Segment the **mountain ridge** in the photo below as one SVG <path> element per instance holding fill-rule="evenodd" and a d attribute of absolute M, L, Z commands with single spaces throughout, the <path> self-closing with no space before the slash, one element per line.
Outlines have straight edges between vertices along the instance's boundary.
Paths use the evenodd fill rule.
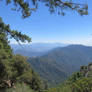
<path fill-rule="evenodd" d="M 16 44 L 11 44 L 11 46 L 13 50 L 14 54 L 20 54 L 24 56 L 31 57 L 41 56 L 45 54 L 51 50 L 57 47 L 63 47 L 67 45 L 68 44 L 58 43 L 33 43 L 31 44 L 20 44 L 22 45 Z"/>
<path fill-rule="evenodd" d="M 53 84 L 54 83 L 58 84 L 64 80 L 74 72 L 79 70 L 81 65 L 86 65 L 91 62 L 92 62 L 92 48 L 91 46 L 77 45 L 70 45 L 66 47 L 62 47 L 56 48 L 54 49 L 42 56 L 34 58 L 30 58 L 29 57 L 28 62 L 30 62 L 33 68 L 40 76 Z M 48 75 L 46 74 L 49 73 Z M 52 75 L 54 74 L 55 76 Z M 52 81 L 55 80 L 54 82 Z"/>

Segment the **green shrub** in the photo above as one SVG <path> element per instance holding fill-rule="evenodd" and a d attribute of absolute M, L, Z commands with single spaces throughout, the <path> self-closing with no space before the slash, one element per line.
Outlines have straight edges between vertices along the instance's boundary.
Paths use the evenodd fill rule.
<path fill-rule="evenodd" d="M 72 92 L 72 91 L 69 85 L 63 85 L 55 88 L 51 88 L 48 90 L 44 92 Z"/>
<path fill-rule="evenodd" d="M 23 83 L 19 84 L 18 82 L 15 86 L 15 88 L 10 88 L 5 91 L 7 92 L 34 92 L 30 87 Z"/>

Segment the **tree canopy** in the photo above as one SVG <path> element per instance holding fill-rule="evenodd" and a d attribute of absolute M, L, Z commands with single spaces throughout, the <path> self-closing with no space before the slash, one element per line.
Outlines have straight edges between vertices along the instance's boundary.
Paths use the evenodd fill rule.
<path fill-rule="evenodd" d="M 19 41 L 23 42 L 28 41 L 29 43 L 31 39 L 28 36 L 24 35 L 17 31 L 13 30 L 10 29 L 9 25 L 4 24 L 2 20 L 0 20 L 0 91 L 2 91 L 2 89 L 6 89 L 7 87 L 11 87 L 9 88 L 13 87 L 16 82 L 22 83 L 21 82 L 25 83 L 31 87 L 31 89 L 38 90 L 40 90 L 41 87 L 40 86 L 41 82 L 39 78 L 36 74 L 30 67 L 30 66 L 26 61 L 26 57 L 24 57 L 20 55 L 13 55 L 12 50 L 9 44 L 8 38 L 11 37 L 9 38 L 14 38 L 15 40 L 19 42 Z"/>
<path fill-rule="evenodd" d="M 65 15 L 65 10 L 68 9 L 76 11 L 81 15 L 87 15 L 88 13 L 88 6 L 89 5 L 85 4 L 78 3 L 78 0 L 76 2 L 73 0 L 29 0 L 31 1 L 27 0 L 6 0 L 7 5 L 12 3 L 15 7 L 16 8 L 12 8 L 12 10 L 21 11 L 22 13 L 22 17 L 25 18 L 31 16 L 32 12 L 37 10 L 37 9 L 39 6 L 40 1 L 42 4 L 43 2 L 45 6 L 48 7 L 50 12 L 53 13 L 57 12 L 58 14 Z"/>
<path fill-rule="evenodd" d="M 39 78 L 35 72 L 30 68 L 30 64 L 26 62 L 26 57 L 20 56 L 22 55 L 13 55 L 11 47 L 8 45 L 8 41 L 6 36 L 5 33 L 0 33 L 0 92 L 2 89 L 6 89 L 7 87 L 11 87 L 10 88 L 14 86 L 16 82 L 23 83 L 21 82 L 25 83 L 31 87 L 31 89 L 38 90 L 42 89 L 41 88 L 41 82 Z"/>
<path fill-rule="evenodd" d="M 14 38 L 17 42 L 21 41 L 22 42 L 28 41 L 29 43 L 31 40 L 31 38 L 26 35 L 21 33 L 21 32 L 16 31 L 18 30 L 11 30 L 9 25 L 6 25 L 2 20 L 2 18 L 0 18 L 0 34 L 3 34 L 7 37 L 6 38 L 7 40 L 10 36 L 10 38 Z M 1 36 L 0 39 L 3 39 Z M 5 33 L 6 34 L 4 34 L 4 33 Z"/>

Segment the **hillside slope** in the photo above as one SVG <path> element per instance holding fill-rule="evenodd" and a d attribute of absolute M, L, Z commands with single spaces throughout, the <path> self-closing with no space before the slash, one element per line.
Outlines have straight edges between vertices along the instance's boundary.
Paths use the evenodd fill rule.
<path fill-rule="evenodd" d="M 86 65 L 90 62 L 92 61 L 92 47 L 85 46 L 79 45 L 69 45 L 71 46 L 63 47 L 62 47 L 54 49 L 45 55 L 44 55 L 40 57 L 33 58 L 29 58 L 28 61 L 29 63 L 30 61 L 31 65 L 36 72 L 44 79 L 50 83 L 53 84 L 58 84 L 64 80 L 70 75 L 74 72 L 78 70 L 79 70 L 81 65 Z"/>

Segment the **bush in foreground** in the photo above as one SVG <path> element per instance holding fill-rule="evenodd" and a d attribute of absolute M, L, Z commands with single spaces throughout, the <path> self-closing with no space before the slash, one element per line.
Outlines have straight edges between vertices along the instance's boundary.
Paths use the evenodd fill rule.
<path fill-rule="evenodd" d="M 6 89 L 6 92 L 34 92 L 29 86 L 23 83 L 19 84 L 21 83 L 16 83 L 15 87 L 13 88 Z"/>

